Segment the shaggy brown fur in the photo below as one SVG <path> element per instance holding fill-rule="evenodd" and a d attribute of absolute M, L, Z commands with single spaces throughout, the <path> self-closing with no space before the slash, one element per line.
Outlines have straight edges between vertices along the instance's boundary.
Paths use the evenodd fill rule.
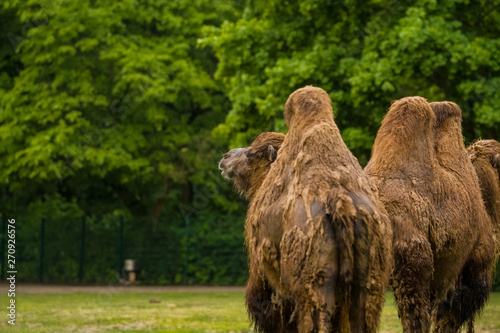
<path fill-rule="evenodd" d="M 481 310 L 487 301 L 491 284 L 492 271 L 495 263 L 494 248 L 491 220 L 483 206 L 469 207 L 477 210 L 476 215 L 471 215 L 472 228 L 478 228 L 478 245 L 474 249 L 464 266 L 456 284 L 454 296 L 450 293 L 447 300 L 441 303 L 436 310 L 436 319 L 435 332 L 458 332 L 461 326 L 468 322 L 469 331 L 473 331 L 473 322 L 475 317 Z M 468 192 L 470 201 L 482 203 L 482 197 L 476 172 L 468 157 L 463 141 L 461 123 L 461 109 L 454 102 L 435 102 L 430 105 L 437 118 L 435 131 L 436 149 L 438 159 L 441 166 L 452 172 L 458 182 L 462 182 L 464 194 Z"/>
<path fill-rule="evenodd" d="M 476 293 L 483 293 L 491 268 L 493 244 L 489 219 L 483 204 L 475 173 L 467 157 L 462 137 L 460 123 L 461 113 L 446 107 L 443 113 L 436 111 L 437 117 L 425 99 L 418 97 L 409 97 L 394 102 L 383 121 L 373 146 L 372 157 L 365 170 L 368 176 L 379 188 L 380 196 L 391 218 L 393 229 L 393 246 L 395 265 L 393 273 L 393 285 L 399 314 L 405 332 L 429 332 L 433 304 L 442 302 L 440 306 L 448 304 L 448 308 L 438 311 L 437 331 L 456 332 L 463 323 L 471 318 L 482 305 L 472 304 L 469 308 L 465 301 L 476 299 L 457 289 L 459 307 L 443 301 L 452 296 L 456 286 L 466 285 L 478 278 L 477 285 L 471 286 Z"/>
<path fill-rule="evenodd" d="M 278 332 L 286 330 L 281 324 L 295 323 L 298 332 L 375 332 L 378 324 L 391 265 L 390 252 L 391 229 L 385 212 L 356 159 L 346 147 L 334 122 L 329 96 L 320 88 L 307 87 L 298 90 L 289 97 L 285 107 L 285 120 L 289 131 L 264 181 L 252 197 L 245 226 L 246 240 L 250 264 L 250 274 L 247 289 L 247 304 L 254 294 L 268 298 L 270 287 L 275 293 L 274 304 L 278 310 L 287 308 L 284 303 L 293 304 L 295 308 L 291 318 L 283 315 L 281 320 L 271 324 L 280 326 L 271 328 L 269 324 L 254 316 L 257 330 L 264 332 Z"/>
<path fill-rule="evenodd" d="M 496 257 L 500 257 L 500 143 L 494 140 L 478 140 L 470 145 L 467 149 L 471 161 L 476 170 L 479 180 L 483 199 L 488 213 L 492 220 L 497 242 Z"/>
<path fill-rule="evenodd" d="M 500 254 L 500 143 L 494 140 L 478 140 L 472 144 L 467 148 L 469 156 L 478 176 L 482 195 L 488 214 L 491 219 L 496 240 L 495 262 L 499 260 Z"/>

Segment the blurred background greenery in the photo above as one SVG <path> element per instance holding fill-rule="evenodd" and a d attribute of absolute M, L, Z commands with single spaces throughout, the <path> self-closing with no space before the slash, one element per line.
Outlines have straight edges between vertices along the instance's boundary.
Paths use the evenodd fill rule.
<path fill-rule="evenodd" d="M 152 284 L 245 284 L 247 268 L 244 251 L 243 228 L 246 204 L 219 175 L 216 163 L 227 149 L 247 145 L 262 131 L 286 131 L 281 113 L 288 94 L 309 83 L 326 89 L 333 100 L 336 121 L 346 143 L 363 166 L 369 159 L 371 146 L 381 120 L 392 100 L 411 95 L 425 96 L 429 101 L 452 100 L 462 107 L 464 135 L 467 143 L 479 137 L 500 139 L 500 1 L 479 0 L 418 1 L 258 0 L 119 0 L 4 0 L 0 6 L 0 219 L 17 219 L 18 278 L 24 281 L 104 283 L 120 278 L 124 258 L 140 259 L 142 266 L 141 281 Z"/>

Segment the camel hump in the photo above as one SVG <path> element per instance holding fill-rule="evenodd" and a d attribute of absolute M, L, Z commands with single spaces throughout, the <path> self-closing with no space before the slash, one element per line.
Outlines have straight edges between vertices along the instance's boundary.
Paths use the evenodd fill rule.
<path fill-rule="evenodd" d="M 433 102 L 429 104 L 436 117 L 437 126 L 439 126 L 445 122 L 449 119 L 453 119 L 457 118 L 462 119 L 462 113 L 460 107 L 456 103 L 448 101 L 442 101 L 440 102 Z"/>
<path fill-rule="evenodd" d="M 478 140 L 473 143 L 467 148 L 469 156 L 473 162 L 478 158 L 483 158 L 487 160 L 491 165 L 493 167 L 498 171 L 500 176 L 500 143 L 495 140 Z"/>
<path fill-rule="evenodd" d="M 406 172 L 413 170 L 422 173 L 433 167 L 434 161 L 434 136 L 435 116 L 431 108 L 425 98 L 415 96 L 400 99 L 393 102 L 389 110 L 383 120 L 376 137 L 372 151 L 372 157 L 367 167 L 369 174 L 389 175 L 402 170 Z"/>
<path fill-rule="evenodd" d="M 286 103 L 292 103 L 306 99 L 321 99 L 329 103 L 330 99 L 327 93 L 324 89 L 318 87 L 310 86 L 311 85 L 298 89 L 291 94 L 288 99 Z"/>
<path fill-rule="evenodd" d="M 320 88 L 311 86 L 307 86 L 297 90 L 290 95 L 285 105 L 284 118 L 286 124 L 290 129 L 296 125 L 309 120 L 314 120 L 313 124 L 317 124 L 319 120 L 324 117 L 330 122 L 333 123 L 333 110 L 331 106 L 331 100 L 326 91 Z"/>
<path fill-rule="evenodd" d="M 393 124 L 407 124 L 415 122 L 429 122 L 433 118 L 434 118 L 432 110 L 429 106 L 429 104 L 425 98 L 418 96 L 410 96 L 412 97 L 407 97 L 394 101 L 389 110 L 383 122 Z"/>
<path fill-rule="evenodd" d="M 434 126 L 435 116 L 433 112 L 425 98 L 417 96 L 412 97 L 407 97 L 394 101 L 383 120 L 377 136 L 387 140 L 402 139 L 401 136 L 406 140 L 413 137 L 421 137 L 423 131 L 426 136 L 429 135 L 430 129 Z"/>

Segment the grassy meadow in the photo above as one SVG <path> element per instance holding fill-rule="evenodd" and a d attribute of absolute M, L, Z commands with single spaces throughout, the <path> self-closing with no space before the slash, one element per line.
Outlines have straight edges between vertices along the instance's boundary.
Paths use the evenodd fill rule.
<path fill-rule="evenodd" d="M 29 294 L 18 296 L 16 300 L 17 319 L 15 328 L 7 324 L 7 318 L 4 314 L 0 326 L 0 332 L 38 332 L 42 333 L 67 332 L 161 332 L 184 333 L 205 332 L 209 333 L 224 332 L 254 332 L 249 326 L 244 305 L 244 295 L 242 290 L 225 292 L 200 291 L 184 292 L 118 293 L 83 293 Z M 477 322 L 476 332 L 500 332 L 500 293 L 492 293 L 489 304 Z M 388 293 L 381 321 L 380 332 L 402 332 L 392 294 Z M 7 296 L 1 296 L 0 301 L 4 310 L 8 301 Z"/>

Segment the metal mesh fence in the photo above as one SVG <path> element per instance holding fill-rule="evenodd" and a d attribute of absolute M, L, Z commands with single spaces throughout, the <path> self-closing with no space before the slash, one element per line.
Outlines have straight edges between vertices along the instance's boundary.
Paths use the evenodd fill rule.
<path fill-rule="evenodd" d="M 160 221 L 154 226 L 120 219 L 101 221 L 90 218 L 83 218 L 73 221 L 43 219 L 28 222 L 16 221 L 16 231 L 18 280 L 28 282 L 62 283 L 74 284 L 79 283 L 110 283 L 127 277 L 124 271 L 124 259 L 135 259 L 139 261 L 141 269 L 138 279 L 143 284 L 196 284 L 241 285 L 245 283 L 247 275 L 247 264 L 244 250 L 243 229 L 243 218 L 226 217 L 216 221 L 197 221 L 196 218 L 185 221 Z M 6 247 L 5 242 L 1 244 L 2 274 L 6 272 Z M 6 238 L 6 223 L 0 223 L 2 239 Z"/>
<path fill-rule="evenodd" d="M 62 283 L 73 284 L 114 283 L 127 278 L 124 268 L 124 259 L 135 259 L 139 261 L 141 269 L 138 279 L 141 283 L 168 285 L 176 284 L 227 285 L 242 285 L 246 282 L 248 268 L 244 251 L 243 226 L 244 218 L 225 217 L 215 221 L 200 221 L 195 218 L 167 223 L 159 223 L 154 226 L 117 219 L 104 222 L 88 218 L 84 218 L 71 222 L 60 220 L 47 220 L 43 219 L 29 223 L 16 222 L 16 260 L 19 280 L 27 282 Z M 1 221 L 0 227 L 2 277 L 3 281 L 7 270 L 6 221 Z M 500 264 L 497 264 L 494 283 L 494 290 L 500 290 Z"/>

